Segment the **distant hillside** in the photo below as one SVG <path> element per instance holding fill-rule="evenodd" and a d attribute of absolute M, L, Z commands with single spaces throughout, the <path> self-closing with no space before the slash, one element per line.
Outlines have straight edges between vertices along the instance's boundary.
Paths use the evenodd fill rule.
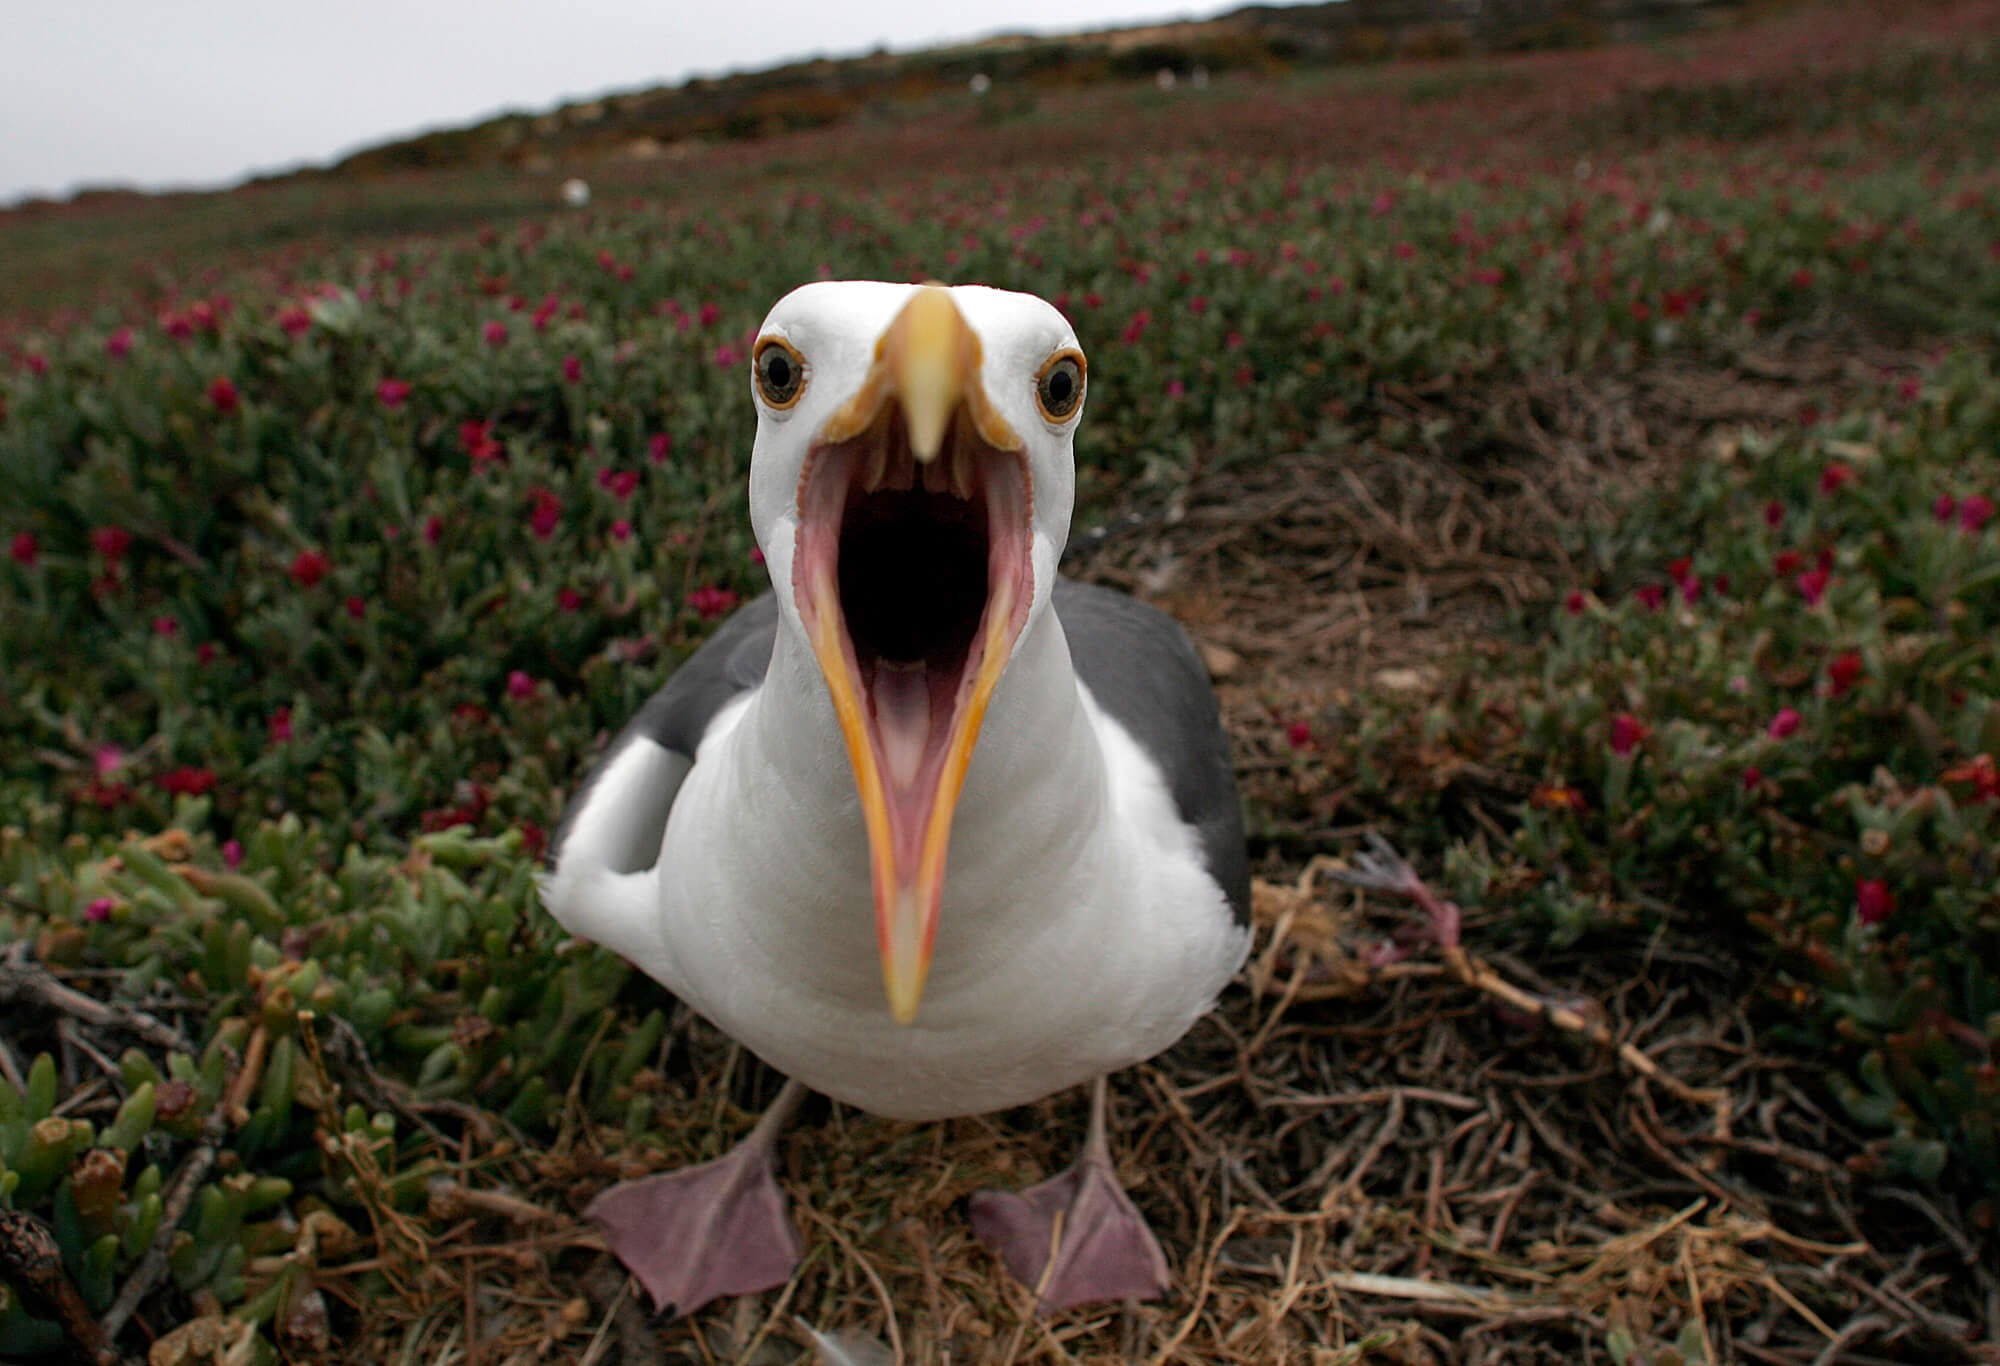
<path fill-rule="evenodd" d="M 709 145 L 840 123 L 854 118 L 904 116 L 942 97 L 968 97 L 977 83 L 998 104 L 1030 91 L 1143 79 L 1204 80 L 1212 75 L 1403 58 L 1444 58 L 1477 51 L 1570 47 L 1704 26 L 1735 7 L 1739 0 L 1339 0 L 1335 3 L 1247 7 L 1211 20 L 1151 25 L 1060 37 L 1010 35 L 922 52 L 822 59 L 577 102 L 540 115 L 516 114 L 368 148 L 315 175 L 366 177 L 419 170 L 503 166 L 532 171 L 581 169 L 597 162 L 665 160 L 688 156 Z"/>

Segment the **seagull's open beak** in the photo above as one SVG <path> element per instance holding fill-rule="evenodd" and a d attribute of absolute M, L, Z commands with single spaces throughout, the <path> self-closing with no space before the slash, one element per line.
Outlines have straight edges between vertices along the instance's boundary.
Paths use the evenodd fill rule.
<path fill-rule="evenodd" d="M 868 838 L 878 941 L 890 1010 L 901 1024 L 914 1020 L 929 969 L 938 925 L 952 819 L 989 700 L 1026 619 L 1031 594 L 1030 490 L 1024 444 L 983 391 L 981 344 L 945 288 L 926 285 L 915 293 L 880 338 L 863 384 L 818 431 L 801 482 L 794 588 L 803 621 L 827 684 L 854 772 Z"/>

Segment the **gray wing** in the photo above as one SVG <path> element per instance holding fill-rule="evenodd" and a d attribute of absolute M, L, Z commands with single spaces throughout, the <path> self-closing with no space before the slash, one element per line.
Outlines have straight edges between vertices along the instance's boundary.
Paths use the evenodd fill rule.
<path fill-rule="evenodd" d="M 1067 638 L 1075 670 L 1100 707 L 1125 729 L 1162 769 L 1181 818 L 1194 828 L 1210 874 L 1223 889 L 1240 923 L 1248 924 L 1250 900 L 1248 862 L 1242 811 L 1219 705 L 1200 656 L 1178 623 L 1158 610 L 1114 589 L 1058 578 L 1052 601 Z"/>
<path fill-rule="evenodd" d="M 617 822 L 617 845 L 623 854 L 613 862 L 623 872 L 651 866 L 657 857 L 671 805 L 713 718 L 730 700 L 760 685 L 768 668 L 779 620 L 777 598 L 768 591 L 732 615 L 656 692 L 617 736 L 567 802 L 550 849 L 550 864 L 558 863 L 565 841 L 583 817 Z M 598 782 L 636 743 L 657 746 L 657 780 L 644 784 L 644 810 L 593 812 L 589 804 Z"/>

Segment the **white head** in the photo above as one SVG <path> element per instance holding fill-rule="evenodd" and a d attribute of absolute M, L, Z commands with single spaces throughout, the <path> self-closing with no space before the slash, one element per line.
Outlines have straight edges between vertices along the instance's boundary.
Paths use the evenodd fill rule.
<path fill-rule="evenodd" d="M 780 602 L 783 628 L 798 633 L 817 658 L 846 741 L 868 827 L 879 939 L 891 1008 L 900 1020 L 913 1018 L 930 961 L 953 811 L 992 691 L 1021 635 L 1048 607 L 1074 501 L 1073 439 L 1084 401 L 1086 361 L 1065 318 L 1041 298 L 982 287 L 831 282 L 805 285 L 780 300 L 766 319 L 753 352 L 752 389 L 759 419 L 750 478 L 750 515 Z"/>

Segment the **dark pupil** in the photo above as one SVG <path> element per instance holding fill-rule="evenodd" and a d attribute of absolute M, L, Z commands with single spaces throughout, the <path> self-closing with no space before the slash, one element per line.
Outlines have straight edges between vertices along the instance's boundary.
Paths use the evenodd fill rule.
<path fill-rule="evenodd" d="M 764 366 L 767 385 L 775 391 L 782 392 L 789 388 L 792 376 L 792 369 L 788 359 L 782 351 L 774 349 L 767 352 Z"/>
<path fill-rule="evenodd" d="M 1067 405 L 1073 392 L 1073 379 L 1065 366 L 1052 372 L 1046 380 L 1047 396 L 1052 406 L 1062 407 Z"/>

